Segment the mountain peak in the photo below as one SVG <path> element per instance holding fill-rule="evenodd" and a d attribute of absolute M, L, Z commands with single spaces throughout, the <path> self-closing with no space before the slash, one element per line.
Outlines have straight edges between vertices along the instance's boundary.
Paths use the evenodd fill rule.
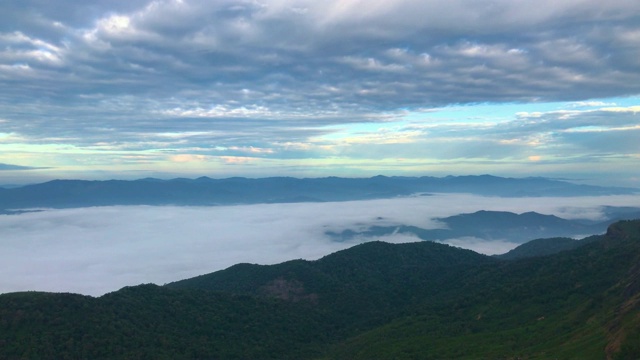
<path fill-rule="evenodd" d="M 640 238 L 640 220 L 622 220 L 612 224 L 607 228 L 606 237 L 613 240 L 623 240 L 636 239 Z"/>

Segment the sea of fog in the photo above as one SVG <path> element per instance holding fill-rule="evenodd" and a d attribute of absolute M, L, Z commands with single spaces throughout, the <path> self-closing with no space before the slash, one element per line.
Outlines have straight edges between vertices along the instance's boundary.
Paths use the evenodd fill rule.
<path fill-rule="evenodd" d="M 364 241 L 379 240 L 395 243 L 421 241 L 413 236 L 400 234 L 371 238 L 356 238 L 347 242 L 337 242 L 324 232 L 364 229 L 371 225 L 412 225 L 428 229 L 442 227 L 434 218 L 485 210 L 508 211 L 519 213 L 531 211 L 568 218 L 602 219 L 601 206 L 640 206 L 640 196 L 575 197 L 561 198 L 504 198 L 457 194 L 437 194 L 432 196 L 421 196 L 350 202 L 270 204 L 207 207 L 137 206 L 122 206 L 51 210 L 13 215 L 0 215 L 0 293 L 31 290 L 78 293 L 97 296 L 130 285 L 145 283 L 161 284 L 219 270 L 241 262 L 272 264 L 293 259 L 315 259 Z M 487 254 L 503 253 L 517 246 L 506 239 L 489 241 L 472 238 L 448 240 L 448 244 Z"/>

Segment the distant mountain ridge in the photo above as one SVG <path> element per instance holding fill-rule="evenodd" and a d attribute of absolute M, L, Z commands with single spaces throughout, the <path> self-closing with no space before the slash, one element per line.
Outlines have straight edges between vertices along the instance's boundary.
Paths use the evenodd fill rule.
<path fill-rule="evenodd" d="M 568 220 L 552 215 L 546 215 L 534 212 L 528 212 L 520 214 L 502 211 L 490 211 L 483 210 L 472 213 L 461 214 L 444 218 L 433 219 L 443 223 L 447 227 L 436 229 L 425 229 L 414 226 L 372 226 L 363 231 L 345 230 L 339 233 L 329 231 L 325 233 L 338 241 L 349 240 L 357 236 L 366 237 L 372 237 L 388 235 L 397 233 L 412 234 L 423 240 L 432 241 L 441 241 L 458 238 L 471 237 L 487 240 L 504 240 L 518 243 L 522 243 L 538 238 L 583 236 L 603 233 L 611 222 L 586 223 L 582 220 Z M 622 216 L 610 209 L 612 215 Z"/>
<path fill-rule="evenodd" d="M 505 178 L 488 175 L 474 176 L 418 177 L 393 177 L 377 176 L 369 178 L 341 178 L 337 177 L 315 178 L 301 178 L 281 177 L 250 179 L 238 177 L 222 179 L 203 177 L 195 179 L 178 178 L 170 180 L 148 178 L 130 181 L 119 180 L 97 181 L 73 180 L 57 180 L 15 188 L 0 188 L 0 210 L 46 207 L 59 208 L 119 205 L 211 205 L 264 203 L 342 201 L 384 198 L 422 193 L 470 193 L 484 195 L 512 197 L 517 196 L 572 196 L 626 194 L 636 193 L 637 189 L 580 185 L 564 181 L 541 178 Z"/>
<path fill-rule="evenodd" d="M 552 255 L 506 261 L 433 242 L 390 244 L 378 242 L 365 243 L 327 256 L 317 261 L 295 260 L 271 266 L 239 264 L 224 270 L 161 286 L 151 284 L 128 287 L 98 298 L 69 294 L 26 292 L 0 295 L 0 358 L 80 358 L 103 359 L 117 358 L 226 359 L 513 359 L 551 358 L 568 359 L 638 359 L 640 353 L 640 220 L 613 223 L 604 235 L 594 237 L 578 248 Z"/>

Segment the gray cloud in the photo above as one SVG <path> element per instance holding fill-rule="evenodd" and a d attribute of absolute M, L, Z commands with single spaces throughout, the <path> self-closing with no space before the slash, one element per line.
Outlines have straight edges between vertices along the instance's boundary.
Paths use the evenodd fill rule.
<path fill-rule="evenodd" d="M 633 19 L 638 16 L 637 6 L 629 1 L 606 2 L 585 1 L 541 6 L 539 2 L 406 1 L 363 5 L 359 2 L 292 2 L 266 3 L 238 1 L 167 1 L 148 2 L 92 2 L 91 6 L 67 2 L 49 6 L 26 2 L 13 6 L 1 19 L 7 23 L 2 38 L 5 49 L 0 58 L 6 83 L 26 82 L 33 86 L 19 86 L 31 95 L 79 106 L 86 102 L 82 96 L 133 96 L 135 103 L 149 97 L 179 104 L 197 104 L 206 109 L 216 105 L 265 106 L 271 111 L 295 114 L 298 108 L 311 115 L 333 106 L 342 111 L 357 103 L 357 113 L 371 113 L 405 107 L 485 101 L 572 100 L 638 93 L 636 43 L 632 34 L 639 30 Z M 37 23 L 59 29 L 45 39 L 37 29 Z M 1 95 L 17 97 L 14 89 Z M 10 22 L 17 17 L 33 21 Z"/>
<path fill-rule="evenodd" d="M 38 169 L 32 167 L 24 166 L 9 164 L 0 163 L 0 171 L 6 171 L 25 170 L 29 170 Z"/>
<path fill-rule="evenodd" d="M 234 0 L 91 1 L 82 3 L 66 0 L 49 3 L 28 0 L 1 5 L 0 20 L 0 144 L 69 145 L 86 154 L 81 163 L 105 165 L 125 163 L 147 165 L 178 153 L 207 156 L 246 156 L 283 160 L 345 156 L 357 159 L 380 157 L 417 158 L 417 154 L 446 161 L 461 161 L 472 158 L 488 161 L 514 161 L 547 151 L 561 157 L 584 156 L 585 149 L 593 149 L 593 158 L 616 151 L 619 155 L 638 154 L 629 132 L 589 133 L 564 133 L 577 125 L 615 127 L 617 123 L 638 124 L 635 115 L 606 112 L 579 113 L 566 120 L 561 113 L 548 113 L 536 118 L 513 118 L 509 123 L 462 127 L 444 124 L 420 129 L 406 143 L 373 142 L 374 146 L 337 141 L 330 136 L 342 132 L 341 125 L 399 122 L 409 112 L 460 104 L 577 101 L 640 94 L 639 9 L 634 0 L 598 1 L 415 1 L 289 1 L 269 2 Z M 537 142 L 550 144 L 532 152 L 530 144 Z M 60 159 L 49 161 L 46 165 L 65 163 Z M 415 125 L 430 124 L 427 116 Z"/>
<path fill-rule="evenodd" d="M 347 242 L 334 242 L 325 232 L 364 228 L 371 225 L 390 226 L 404 224 L 433 229 L 440 225 L 431 219 L 484 209 L 518 212 L 535 211 L 570 218 L 584 218 L 597 219 L 602 217 L 602 205 L 637 206 L 640 198 L 625 196 L 573 198 L 530 198 L 525 201 L 515 198 L 489 198 L 467 195 L 437 195 L 437 196 L 331 203 L 272 204 L 241 206 L 201 207 L 103 207 L 59 210 L 0 216 L 3 250 L 0 254 L 0 293 L 25 290 L 66 291 L 97 295 L 128 285 L 150 282 L 163 283 L 219 270 L 240 262 L 270 264 L 298 258 L 315 259 L 359 242 L 379 239 L 391 242 L 417 241 L 414 237 L 398 234 L 380 238 L 362 238 Z M 469 248 L 486 253 L 503 252 L 516 245 L 506 241 L 480 242 L 475 239 L 457 239 L 449 241 L 452 245 Z"/>

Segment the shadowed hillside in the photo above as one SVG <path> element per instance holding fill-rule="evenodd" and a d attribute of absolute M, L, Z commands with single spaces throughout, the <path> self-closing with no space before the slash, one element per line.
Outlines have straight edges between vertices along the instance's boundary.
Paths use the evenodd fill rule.
<path fill-rule="evenodd" d="M 362 244 L 315 261 L 296 260 L 272 266 L 240 264 L 225 270 L 162 286 L 146 285 L 125 288 L 98 298 L 77 295 L 29 292 L 0 295 L 0 358 L 146 358 L 163 359 L 196 358 L 277 359 L 324 358 L 328 359 L 491 358 L 631 359 L 640 357 L 640 220 L 619 222 L 610 226 L 605 235 L 590 238 L 580 247 L 555 254 L 506 261 L 437 243 L 425 242 L 395 245 L 377 242 Z"/>
<path fill-rule="evenodd" d="M 495 257 L 506 260 L 511 260 L 532 257 L 547 256 L 565 251 L 572 250 L 587 244 L 600 238 L 599 236 L 591 236 L 580 240 L 576 240 L 569 238 L 547 238 L 531 240 L 515 248 L 504 254 L 498 255 L 494 255 Z"/>

